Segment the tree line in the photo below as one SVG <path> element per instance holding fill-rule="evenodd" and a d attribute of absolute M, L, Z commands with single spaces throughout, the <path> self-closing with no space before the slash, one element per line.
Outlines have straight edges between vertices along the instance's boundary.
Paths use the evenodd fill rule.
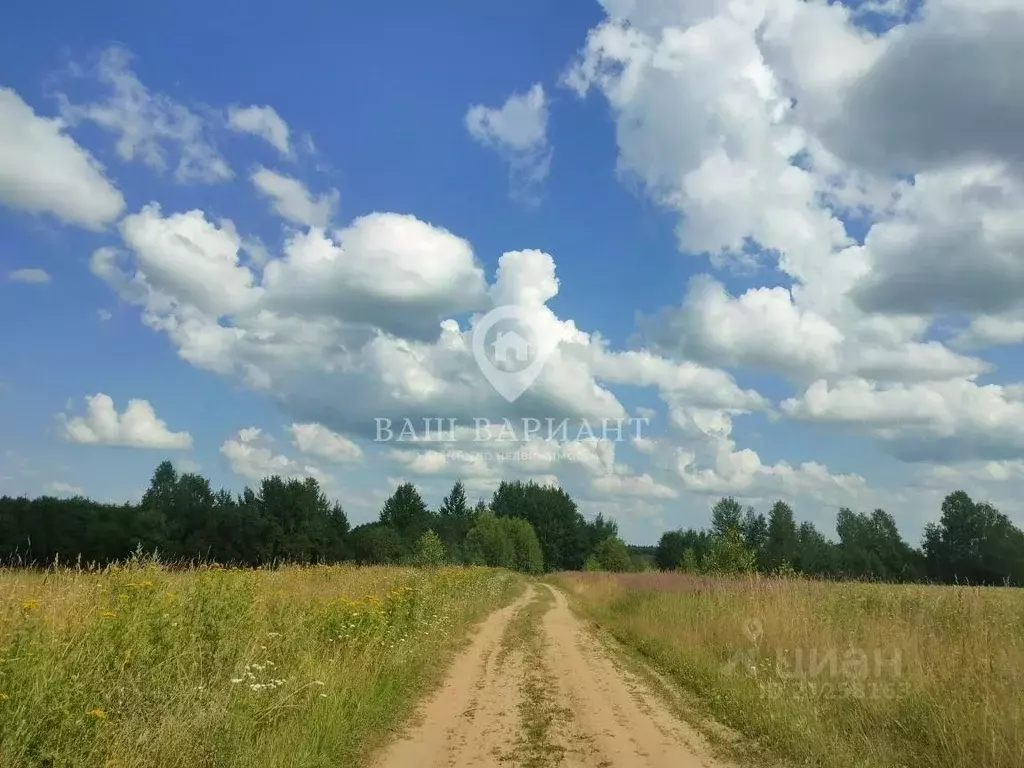
<path fill-rule="evenodd" d="M 616 521 L 600 516 L 588 521 L 564 489 L 518 481 L 503 481 L 489 499 L 470 504 L 463 483 L 456 482 L 437 509 L 430 508 L 412 483 L 402 483 L 384 503 L 376 520 L 353 527 L 339 504 L 329 501 L 316 480 L 270 477 L 236 495 L 224 490 L 214 491 L 205 476 L 179 472 L 166 460 L 155 471 L 139 503 L 107 504 L 83 498 L 0 498 L 0 562 L 48 564 L 58 561 L 102 564 L 122 560 L 135 551 L 158 552 L 165 561 L 202 561 L 249 566 L 272 564 L 352 561 L 363 564 L 442 563 L 480 564 L 532 572 L 568 570 L 630 571 L 651 568 L 709 573 L 805 574 L 813 577 L 894 581 L 1024 585 L 1024 533 L 989 503 L 973 501 L 964 491 L 952 492 L 943 502 L 939 520 L 926 526 L 920 547 L 911 546 L 901 536 L 891 515 L 879 508 L 868 514 L 841 508 L 836 519 L 836 540 L 830 540 L 807 521 L 798 524 L 789 505 L 777 500 L 764 515 L 728 496 L 713 505 L 710 530 L 683 529 L 663 533 L 656 547 L 628 547 L 619 537 Z"/>
<path fill-rule="evenodd" d="M 339 504 L 330 502 L 315 479 L 284 479 L 275 475 L 237 495 L 212 489 L 207 478 L 195 473 L 180 473 L 166 460 L 154 471 L 148 488 L 139 503 L 107 504 L 84 498 L 0 498 L 0 562 L 47 564 L 59 561 L 104 564 L 124 559 L 134 551 L 155 552 L 166 562 L 201 561 L 250 566 L 284 562 L 299 563 L 352 561 L 363 564 L 444 563 L 481 564 L 529 572 L 582 569 L 589 561 L 590 567 L 620 567 L 614 558 L 626 549 L 614 522 L 601 517 L 586 521 L 571 496 L 562 489 L 521 482 L 502 482 L 489 500 L 470 505 L 462 482 L 456 482 L 438 509 L 430 509 L 414 485 L 404 482 L 384 503 L 376 520 L 353 527 Z M 616 542 L 610 550 L 605 540 Z"/>
<path fill-rule="evenodd" d="M 678 569 L 702 573 L 797 573 L 833 579 L 865 579 L 895 582 L 929 582 L 1024 586 L 1024 533 L 990 503 L 975 501 L 963 490 L 952 492 L 943 501 L 939 521 L 926 525 L 920 547 L 914 547 L 902 538 L 891 515 L 880 508 L 868 514 L 843 508 L 837 513 L 835 541 L 829 540 L 808 521 L 797 524 L 791 508 L 782 500 L 774 503 L 766 516 L 730 497 L 719 500 L 712 509 L 712 522 L 710 530 L 681 529 L 663 534 L 654 552 L 654 561 L 659 569 Z"/>

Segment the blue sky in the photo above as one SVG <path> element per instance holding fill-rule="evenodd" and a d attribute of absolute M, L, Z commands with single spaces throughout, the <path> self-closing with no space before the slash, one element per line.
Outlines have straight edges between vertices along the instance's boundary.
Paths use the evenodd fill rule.
<path fill-rule="evenodd" d="M 398 479 L 417 481 L 433 504 L 457 476 L 481 496 L 502 476 L 564 484 L 587 514 L 614 514 L 628 538 L 649 543 L 666 527 L 705 524 L 713 499 L 730 493 L 760 507 L 782 497 L 828 532 L 838 506 L 889 508 L 912 539 L 955 486 L 1002 504 L 1024 481 L 1024 392 L 1019 388 L 1024 317 L 1017 300 L 992 298 L 1024 280 L 1022 238 L 1012 222 L 1024 194 L 1019 159 L 996 128 L 968 135 L 941 117 L 972 108 L 1024 115 L 1023 94 L 985 75 L 1012 61 L 997 20 L 1006 3 L 939 0 L 930 3 L 702 2 L 683 9 L 654 0 L 436 8 L 402 1 L 352 9 L 190 4 L 122 12 L 25 6 L 6 13 L 0 32 L 1 115 L 0 202 L 0 387 L 0 493 L 84 493 L 115 500 L 137 497 L 164 456 L 236 490 L 270 470 L 319 476 L 357 522 L 370 518 Z M 382 446 L 367 438 L 374 416 L 602 418 L 636 412 L 653 408 L 650 443 L 576 446 L 573 461 L 459 463 L 425 446 Z M 441 320 L 467 339 L 478 315 L 511 296 L 564 342 L 529 395 L 513 406 L 497 398 Z M 960 61 L 948 82 L 981 81 L 975 88 L 941 87 L 926 64 L 937 51 Z M 130 400 L 146 401 L 153 419 L 121 419 Z M 912 115 L 893 93 L 917 82 Z M 978 48 L 963 30 L 965 18 L 992 43 Z M 1012 3 L 1002 24 L 1024 24 Z"/>

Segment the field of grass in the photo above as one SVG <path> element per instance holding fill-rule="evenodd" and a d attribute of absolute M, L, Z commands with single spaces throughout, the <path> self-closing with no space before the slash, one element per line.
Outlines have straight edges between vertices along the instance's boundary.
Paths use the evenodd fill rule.
<path fill-rule="evenodd" d="M 436 681 L 472 623 L 509 600 L 522 584 L 511 573 L 481 568 L 423 569 L 331 566 L 252 571 L 213 568 L 173 571 L 151 564 L 136 564 L 92 572 L 68 569 L 45 572 L 0 570 L 0 763 L 4 768 L 102 766 L 219 766 L 356 766 L 410 711 L 417 698 Z"/>
<path fill-rule="evenodd" d="M 574 606 L 684 690 L 687 707 L 741 733 L 750 761 L 845 768 L 928 766 L 932 768 L 1018 768 L 1024 765 L 1024 590 L 1017 589 L 829 583 L 792 579 L 711 580 L 680 574 L 594 574 L 560 574 L 555 580 L 571 595 Z"/>

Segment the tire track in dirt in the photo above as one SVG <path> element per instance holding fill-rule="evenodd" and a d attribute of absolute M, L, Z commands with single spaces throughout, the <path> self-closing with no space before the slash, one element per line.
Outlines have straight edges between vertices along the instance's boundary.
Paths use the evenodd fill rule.
<path fill-rule="evenodd" d="M 571 611 L 564 595 L 550 586 L 531 586 L 515 603 L 492 614 L 453 665 L 442 688 L 421 707 L 418 725 L 387 748 L 376 763 L 376 768 L 506 768 L 510 766 L 537 768 L 725 768 L 725 764 L 713 758 L 697 731 L 677 718 L 663 700 L 654 695 L 643 680 L 615 664 L 604 647 Z"/>
<path fill-rule="evenodd" d="M 554 605 L 544 618 L 542 627 L 547 641 L 546 660 L 556 687 L 559 708 L 571 711 L 574 717 L 560 741 L 569 749 L 564 765 L 599 768 L 724 768 L 724 764 L 712 757 L 703 739 L 695 729 L 678 719 L 641 679 L 616 665 L 601 644 L 569 609 L 565 596 L 557 590 L 547 587 L 553 593 Z"/>
<path fill-rule="evenodd" d="M 385 749 L 375 764 L 379 768 L 432 768 L 474 766 L 485 768 L 504 768 L 510 764 L 505 758 L 515 747 L 521 731 L 518 708 L 523 671 L 519 654 L 505 653 L 502 647 L 510 622 L 536 595 L 535 587 L 529 586 L 526 593 L 510 605 L 491 614 L 482 624 L 468 647 L 459 655 L 449 671 L 443 684 L 420 708 L 415 726 Z"/>

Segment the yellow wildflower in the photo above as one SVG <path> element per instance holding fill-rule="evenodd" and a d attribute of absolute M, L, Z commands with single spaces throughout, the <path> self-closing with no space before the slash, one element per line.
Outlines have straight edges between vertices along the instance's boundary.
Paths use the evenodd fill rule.
<path fill-rule="evenodd" d="M 0 693 L 0 701 L 5 701 L 9 699 L 9 695 L 5 693 Z"/>
<path fill-rule="evenodd" d="M 107 713 L 101 708 L 95 708 L 87 713 L 88 714 L 99 719 L 107 719 Z"/>
<path fill-rule="evenodd" d="M 113 618 L 117 615 L 113 612 L 108 610 L 102 610 L 100 614 L 101 618 Z"/>
<path fill-rule="evenodd" d="M 39 607 L 39 601 L 36 599 L 27 599 L 22 601 L 22 608 L 26 610 L 31 610 Z"/>

